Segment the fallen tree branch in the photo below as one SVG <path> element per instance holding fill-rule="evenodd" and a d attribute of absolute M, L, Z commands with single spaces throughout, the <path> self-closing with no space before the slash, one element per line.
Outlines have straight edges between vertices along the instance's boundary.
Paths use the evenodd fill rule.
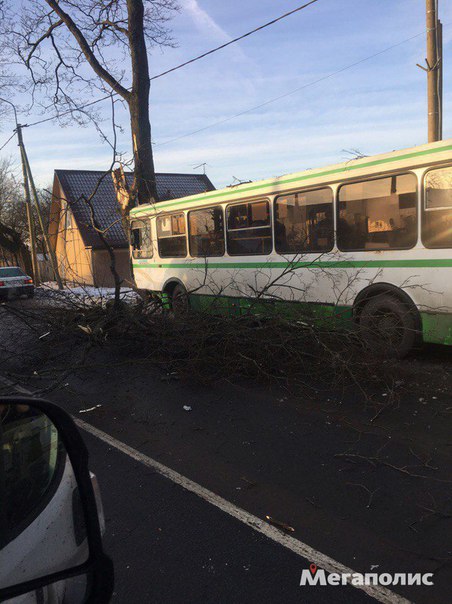
<path fill-rule="evenodd" d="M 351 453 L 340 453 L 333 456 L 339 458 L 344 458 L 352 460 L 355 459 L 359 460 L 364 461 L 370 464 L 374 467 L 381 465 L 402 473 L 412 477 L 433 480 L 438 482 L 447 483 L 452 483 L 452 480 L 437 478 L 439 477 L 429 476 L 423 475 L 411 472 L 407 468 L 407 466 L 401 466 L 403 467 L 396 466 L 377 457 L 368 457 L 363 455 Z"/>

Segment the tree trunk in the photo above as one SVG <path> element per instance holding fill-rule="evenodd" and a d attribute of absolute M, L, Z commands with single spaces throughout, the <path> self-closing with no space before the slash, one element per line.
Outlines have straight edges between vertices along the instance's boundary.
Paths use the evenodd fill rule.
<path fill-rule="evenodd" d="M 132 67 L 132 90 L 128 99 L 131 118 L 131 126 L 133 141 L 135 171 L 134 186 L 135 199 L 138 204 L 150 203 L 158 201 L 151 138 L 151 129 L 149 117 L 149 105 L 150 83 L 147 53 L 143 19 L 144 9 L 142 0 L 127 0 L 129 41 Z"/>

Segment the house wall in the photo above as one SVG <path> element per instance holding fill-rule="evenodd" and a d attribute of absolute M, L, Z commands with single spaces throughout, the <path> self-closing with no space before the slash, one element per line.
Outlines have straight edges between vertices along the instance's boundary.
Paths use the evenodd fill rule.
<path fill-rule="evenodd" d="M 60 273 L 63 281 L 90 285 L 94 285 L 92 266 L 92 250 L 86 249 L 77 227 L 72 227 L 64 229 L 57 245 L 57 254 Z"/>
<path fill-rule="evenodd" d="M 49 257 L 45 258 L 43 254 L 38 254 L 38 260 L 39 274 L 41 282 L 55 281 L 56 280 L 52 265 Z"/>
<path fill-rule="evenodd" d="M 60 186 L 56 178 L 53 190 L 53 203 L 55 206 L 51 212 L 51 222 L 49 230 L 56 253 L 60 275 L 63 281 L 90 285 L 94 285 L 92 266 L 92 249 L 86 249 L 83 241 L 70 209 L 67 204 Z"/>
<path fill-rule="evenodd" d="M 96 286 L 101 287 L 114 287 L 114 280 L 110 268 L 110 259 L 107 250 L 96 249 L 92 251 L 94 281 Z M 129 251 L 128 249 L 115 249 L 116 269 L 123 281 L 122 287 L 132 287 L 132 278 L 130 270 Z"/>
<path fill-rule="evenodd" d="M 86 248 L 83 241 L 71 211 L 67 205 L 63 190 L 57 178 L 54 177 L 53 192 L 49 230 L 49 235 L 52 246 L 55 250 L 59 269 L 62 280 L 71 283 L 76 283 L 101 287 L 114 287 L 114 281 L 110 269 L 110 260 L 107 250 Z M 132 281 L 129 258 L 129 249 L 115 249 L 115 253 L 117 269 L 125 287 L 131 286 Z"/>

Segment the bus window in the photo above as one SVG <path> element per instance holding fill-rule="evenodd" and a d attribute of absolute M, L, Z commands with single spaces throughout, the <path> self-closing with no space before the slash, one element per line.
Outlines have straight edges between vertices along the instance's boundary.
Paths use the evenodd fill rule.
<path fill-rule="evenodd" d="M 417 178 L 411 174 L 405 174 L 344 185 L 339 188 L 337 236 L 338 246 L 343 251 L 360 250 L 407 249 L 413 247 L 417 240 Z"/>
<path fill-rule="evenodd" d="M 228 206 L 227 211 L 227 235 L 228 253 L 231 255 L 240 255 L 244 256 L 249 255 L 269 254 L 272 250 L 272 237 L 269 206 L 269 201 L 258 201 Z"/>
<path fill-rule="evenodd" d="M 131 240 L 132 254 L 133 258 L 152 258 L 153 254 L 151 235 L 151 227 L 149 221 L 142 221 L 140 220 L 131 222 Z"/>
<path fill-rule="evenodd" d="M 333 219 L 333 197 L 332 190 L 327 188 L 317 190 L 301 192 L 278 197 L 275 201 L 275 245 L 277 253 L 327 252 L 332 249 L 334 240 Z"/>
<path fill-rule="evenodd" d="M 185 257 L 187 254 L 187 248 L 185 232 L 185 217 L 183 213 L 178 214 L 166 215 L 157 217 L 157 232 L 159 253 L 160 257 Z"/>
<path fill-rule="evenodd" d="M 188 218 L 189 224 L 189 238 L 190 254 L 195 257 L 202 257 L 223 256 L 225 249 L 223 211 L 221 207 L 203 209 L 189 212 Z"/>
<path fill-rule="evenodd" d="M 425 177 L 425 199 L 422 224 L 422 240 L 425 246 L 429 248 L 452 248 L 452 167 L 430 170 Z"/>

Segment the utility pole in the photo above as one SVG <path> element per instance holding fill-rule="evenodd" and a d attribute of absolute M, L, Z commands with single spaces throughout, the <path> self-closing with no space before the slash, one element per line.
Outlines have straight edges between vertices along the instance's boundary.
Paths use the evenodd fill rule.
<path fill-rule="evenodd" d="M 49 255 L 52 267 L 59 289 L 63 290 L 63 284 L 59 273 L 57 260 L 55 252 L 50 243 L 46 227 L 43 220 L 39 199 L 33 178 L 28 158 L 28 157 L 22 140 L 21 152 L 25 166 L 34 199 L 40 225 L 46 248 Z"/>
<path fill-rule="evenodd" d="M 46 248 L 50 258 L 52 267 L 59 289 L 63 289 L 63 285 L 59 273 L 57 259 L 54 251 L 51 246 L 47 231 L 43 221 L 39 198 L 37 192 L 23 141 L 22 132 L 22 125 L 18 123 L 16 107 L 12 102 L 0 97 L 0 101 L 9 104 L 13 109 L 14 113 L 19 146 L 21 154 L 22 170 L 23 174 L 26 199 L 27 215 L 29 230 L 34 282 L 38 283 L 40 279 L 38 261 L 37 263 L 36 241 L 35 230 L 31 205 L 30 190 L 30 185 L 34 198 L 37 214 Z"/>
<path fill-rule="evenodd" d="M 439 75 L 438 79 L 439 93 L 439 134 L 440 140 L 442 140 L 443 132 L 443 64 L 443 27 L 441 21 L 438 19 L 437 23 L 438 39 L 439 66 Z"/>
<path fill-rule="evenodd" d="M 27 218 L 30 242 L 33 274 L 33 279 L 35 284 L 38 285 L 40 281 L 40 274 L 37 256 L 36 236 L 32 211 L 29 185 L 26 167 L 22 153 L 23 144 L 21 127 L 18 123 L 16 106 L 12 102 L 4 98 L 0 98 L 0 101 L 6 103 L 12 107 L 13 109 L 19 146 L 21 150 L 21 160 L 23 177 L 24 181 L 23 184 L 25 192 Z"/>
<path fill-rule="evenodd" d="M 25 192 L 26 208 L 29 231 L 30 242 L 33 273 L 33 277 L 35 285 L 39 285 L 40 281 L 40 277 L 39 266 L 37 256 L 36 236 L 31 205 L 30 191 L 26 165 L 22 151 L 23 147 L 23 143 L 21 126 L 17 123 L 16 130 L 18 138 L 18 142 L 21 154 L 21 159 L 23 178 L 23 184 Z"/>
<path fill-rule="evenodd" d="M 442 58 L 439 46 L 440 32 L 440 26 L 437 13 L 437 8 L 438 0 L 426 0 L 427 43 L 427 71 L 428 105 L 428 142 L 434 142 L 442 139 L 441 125 L 441 108 L 442 110 L 441 87 Z"/>

